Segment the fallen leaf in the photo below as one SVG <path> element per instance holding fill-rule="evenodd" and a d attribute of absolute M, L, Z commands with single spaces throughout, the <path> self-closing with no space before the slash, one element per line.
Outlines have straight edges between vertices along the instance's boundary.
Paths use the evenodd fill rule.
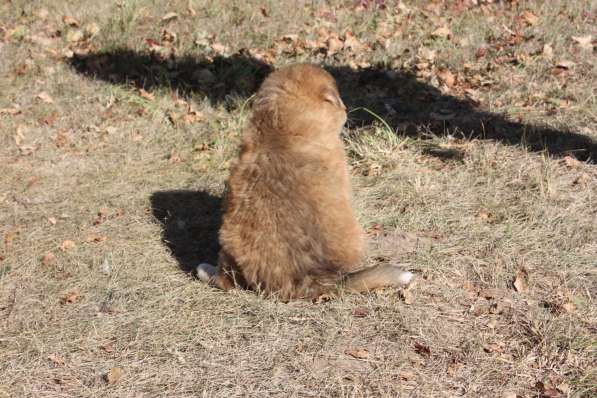
<path fill-rule="evenodd" d="M 494 289 L 491 288 L 487 289 L 483 289 L 479 291 L 479 295 L 484 298 L 487 299 L 492 299 L 501 298 L 505 296 L 504 292 L 499 289 L 493 288 Z"/>
<path fill-rule="evenodd" d="M 105 381 L 109 383 L 110 384 L 115 384 L 121 379 L 124 374 L 124 372 L 122 368 L 117 367 L 113 367 L 104 377 Z"/>
<path fill-rule="evenodd" d="M 103 235 L 91 234 L 86 238 L 86 240 L 89 243 L 101 243 L 107 240 L 108 239 L 107 236 Z"/>
<path fill-rule="evenodd" d="M 42 20 L 46 20 L 49 14 L 49 13 L 48 9 L 44 8 L 40 8 L 42 9 L 37 9 L 37 10 L 33 12 L 33 15 L 38 18 Z"/>
<path fill-rule="evenodd" d="M 99 26 L 95 23 L 90 23 L 84 26 L 84 32 L 87 37 L 92 37 L 96 35 L 100 30 Z"/>
<path fill-rule="evenodd" d="M 591 177 L 586 173 L 582 173 L 582 174 L 575 178 L 573 182 L 573 185 L 580 185 L 584 187 L 586 187 L 591 179 Z"/>
<path fill-rule="evenodd" d="M 64 23 L 69 26 L 77 28 L 80 26 L 80 22 L 78 20 L 71 16 L 66 16 L 66 15 L 62 17 L 63 24 Z"/>
<path fill-rule="evenodd" d="M 342 46 L 346 49 L 348 48 L 355 52 L 359 52 L 362 50 L 363 46 L 360 41 L 356 38 L 352 32 L 348 31 L 345 34 L 344 45 Z"/>
<path fill-rule="evenodd" d="M 54 263 L 56 259 L 56 257 L 54 253 L 50 252 L 43 256 L 41 261 L 44 266 L 48 266 Z"/>
<path fill-rule="evenodd" d="M 585 50 L 593 50 L 593 40 L 592 35 L 588 35 L 584 36 L 572 36 L 573 41 L 582 49 Z"/>
<path fill-rule="evenodd" d="M 401 369 L 398 373 L 399 378 L 406 381 L 411 380 L 415 378 L 415 375 L 413 371 L 406 369 Z"/>
<path fill-rule="evenodd" d="M 559 307 L 564 311 L 562 312 L 570 313 L 574 312 L 576 308 L 576 307 L 573 303 L 569 302 L 563 304 Z"/>
<path fill-rule="evenodd" d="M 486 56 L 488 50 L 487 46 L 482 46 L 478 48 L 475 55 L 477 59 L 485 57 L 485 54 Z"/>
<path fill-rule="evenodd" d="M 74 30 L 69 30 L 66 35 L 66 40 L 71 43 L 79 42 L 79 41 L 83 40 L 84 36 L 83 32 L 80 30 L 76 29 Z"/>
<path fill-rule="evenodd" d="M 54 143 L 56 147 L 61 148 L 65 146 L 68 142 L 69 140 L 69 136 L 67 132 L 63 131 L 58 131 L 54 138 Z"/>
<path fill-rule="evenodd" d="M 139 94 L 141 97 L 150 101 L 154 100 L 155 97 L 153 93 L 148 92 L 142 88 L 139 89 Z"/>
<path fill-rule="evenodd" d="M 401 295 L 405 304 L 410 305 L 414 303 L 414 296 L 412 292 L 408 289 L 406 289 L 401 291 Z"/>
<path fill-rule="evenodd" d="M 368 350 L 363 348 L 351 348 L 353 349 L 349 349 L 345 350 L 345 354 L 357 359 L 365 359 L 369 358 L 369 354 L 370 355 Z"/>
<path fill-rule="evenodd" d="M 528 289 L 528 278 L 529 278 L 527 270 L 523 267 L 520 267 L 517 272 L 514 283 L 514 287 L 517 292 L 522 293 L 526 292 Z"/>
<path fill-rule="evenodd" d="M 369 314 L 369 310 L 366 308 L 362 307 L 358 307 L 353 310 L 352 314 L 354 317 L 361 318 L 367 317 Z"/>
<path fill-rule="evenodd" d="M 175 43 L 177 38 L 177 34 L 174 32 L 168 29 L 163 29 L 161 37 L 163 43 Z"/>
<path fill-rule="evenodd" d="M 333 295 L 327 294 L 321 294 L 313 300 L 313 303 L 318 304 L 320 304 L 331 301 L 333 299 Z"/>
<path fill-rule="evenodd" d="M 576 65 L 573 61 L 567 60 L 560 60 L 556 65 L 556 67 L 563 69 L 570 69 Z"/>
<path fill-rule="evenodd" d="M 60 354 L 54 353 L 50 355 L 46 358 L 56 366 L 63 366 L 65 365 L 65 361 L 63 357 Z"/>
<path fill-rule="evenodd" d="M 97 215 L 92 224 L 95 225 L 99 225 L 106 221 L 107 219 L 108 213 L 108 209 L 104 208 L 101 208 L 97 213 Z"/>
<path fill-rule="evenodd" d="M 452 33 L 450 29 L 446 26 L 443 26 L 433 31 L 431 34 L 434 37 L 440 38 L 449 39 L 452 37 Z"/>
<path fill-rule="evenodd" d="M 0 115 L 6 114 L 12 116 L 16 115 L 21 113 L 21 110 L 17 108 L 1 108 L 0 111 Z"/>
<path fill-rule="evenodd" d="M 549 59 L 553 58 L 553 48 L 550 44 L 546 43 L 547 44 L 544 44 L 542 52 L 543 56 L 547 59 Z"/>
<path fill-rule="evenodd" d="M 431 353 L 429 346 L 426 345 L 417 341 L 414 344 L 415 352 L 423 356 L 428 357 L 432 354 Z"/>
<path fill-rule="evenodd" d="M 534 13 L 528 10 L 526 10 L 520 14 L 520 18 L 529 25 L 535 25 L 538 23 L 539 19 Z"/>
<path fill-rule="evenodd" d="M 439 80 L 443 83 L 451 89 L 454 85 L 456 81 L 456 77 L 455 76 L 450 70 L 444 68 L 439 70 L 438 70 L 436 74 Z"/>
<path fill-rule="evenodd" d="M 162 17 L 161 21 L 164 23 L 165 23 L 169 22 L 178 18 L 178 14 L 175 12 L 169 12 Z"/>
<path fill-rule="evenodd" d="M 64 252 L 71 249 L 75 248 L 76 246 L 75 242 L 71 240 L 64 240 L 60 246 L 60 250 Z"/>
<path fill-rule="evenodd" d="M 38 99 L 46 103 L 54 103 L 54 101 L 53 99 L 47 92 L 43 91 L 44 92 L 40 92 L 36 97 Z"/>
<path fill-rule="evenodd" d="M 216 53 L 224 55 L 229 52 L 229 47 L 220 43 L 213 43 L 211 46 L 211 47 Z"/>
<path fill-rule="evenodd" d="M 48 217 L 48 222 L 52 225 L 56 225 L 57 221 L 58 220 L 54 217 Z"/>
<path fill-rule="evenodd" d="M 328 55 L 333 55 L 337 53 L 343 48 L 344 44 L 337 36 L 330 36 L 326 42 L 326 50 Z"/>
<path fill-rule="evenodd" d="M 505 347 L 505 343 L 503 342 L 494 342 L 496 343 L 491 343 L 483 345 L 483 350 L 488 353 L 501 353 L 503 352 Z"/>
<path fill-rule="evenodd" d="M 113 347 L 112 343 L 107 343 L 105 344 L 100 346 L 101 349 L 107 353 L 112 353 L 114 351 L 114 347 Z"/>
<path fill-rule="evenodd" d="M 79 292 L 77 289 L 73 289 L 65 294 L 61 299 L 62 304 L 72 304 L 78 301 L 81 297 Z"/>
<path fill-rule="evenodd" d="M 581 162 L 575 158 L 571 156 L 567 155 L 562 160 L 565 165 L 570 168 L 578 168 L 581 164 Z"/>

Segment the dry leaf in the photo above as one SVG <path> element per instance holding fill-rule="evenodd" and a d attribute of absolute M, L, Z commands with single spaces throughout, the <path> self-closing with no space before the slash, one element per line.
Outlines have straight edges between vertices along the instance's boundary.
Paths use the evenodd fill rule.
<path fill-rule="evenodd" d="M 163 29 L 161 37 L 163 43 L 172 43 L 176 42 L 177 36 L 178 35 L 174 32 L 168 29 Z"/>
<path fill-rule="evenodd" d="M 21 113 L 21 110 L 17 108 L 1 108 L 0 111 L 0 115 L 5 114 L 13 116 Z"/>
<path fill-rule="evenodd" d="M 528 10 L 521 13 L 520 18 L 528 24 L 531 25 L 535 25 L 538 23 L 539 19 L 534 13 Z"/>
<path fill-rule="evenodd" d="M 398 376 L 403 380 L 407 380 L 405 381 L 411 380 L 415 378 L 415 375 L 413 371 L 405 369 L 402 369 L 398 372 Z"/>
<path fill-rule="evenodd" d="M 528 278 L 529 278 L 527 270 L 523 267 L 522 267 L 517 271 L 514 283 L 514 287 L 517 292 L 522 293 L 526 292 L 528 289 Z"/>
<path fill-rule="evenodd" d="M 578 168 L 581 164 L 581 162 L 575 158 L 571 156 L 567 155 L 562 160 L 565 165 L 570 168 Z"/>
<path fill-rule="evenodd" d="M 50 355 L 46 358 L 56 366 L 63 366 L 65 365 L 65 361 L 63 357 L 60 354 L 54 353 Z"/>
<path fill-rule="evenodd" d="M 107 343 L 105 344 L 100 346 L 101 349 L 107 353 L 112 353 L 114 351 L 114 347 L 113 347 L 112 343 Z"/>
<path fill-rule="evenodd" d="M 367 317 L 369 314 L 369 310 L 366 308 L 362 307 L 358 307 L 354 309 L 352 313 L 353 316 L 359 318 Z"/>
<path fill-rule="evenodd" d="M 429 346 L 426 345 L 417 341 L 417 342 L 414 343 L 415 352 L 419 354 L 420 355 L 427 357 L 431 355 L 431 352 Z"/>
<path fill-rule="evenodd" d="M 321 294 L 313 300 L 313 303 L 318 304 L 320 304 L 331 301 L 333 299 L 333 295 L 327 294 Z"/>
<path fill-rule="evenodd" d="M 104 379 L 110 384 L 115 384 L 121 379 L 124 374 L 124 373 L 123 369 L 118 367 L 113 367 L 104 377 Z"/>
<path fill-rule="evenodd" d="M 189 4 L 187 7 L 187 11 L 188 15 L 192 17 L 196 16 L 197 13 L 190 3 Z"/>
<path fill-rule="evenodd" d="M 216 53 L 224 55 L 229 51 L 229 47 L 220 43 L 213 43 L 211 46 L 211 47 Z"/>
<path fill-rule="evenodd" d="M 90 243 L 101 243 L 107 240 L 107 236 L 103 235 L 99 235 L 91 233 L 86 239 L 87 242 Z"/>
<path fill-rule="evenodd" d="M 139 89 L 139 94 L 141 97 L 150 101 L 154 100 L 155 97 L 153 93 L 148 92 L 142 88 Z"/>
<path fill-rule="evenodd" d="M 559 307 L 564 311 L 562 312 L 571 313 L 575 311 L 576 307 L 573 303 L 569 302 L 563 304 Z"/>
<path fill-rule="evenodd" d="M 50 253 L 45 254 L 42 259 L 41 261 L 44 266 L 48 266 L 54 263 L 56 259 L 56 257 L 52 252 L 48 252 Z"/>
<path fill-rule="evenodd" d="M 401 291 L 401 295 L 405 304 L 409 305 L 413 304 L 414 300 L 414 296 L 412 292 L 408 289 L 404 289 L 406 290 Z"/>
<path fill-rule="evenodd" d="M 62 17 L 63 24 L 64 23 L 69 26 L 77 28 L 80 26 L 80 22 L 78 20 L 71 16 L 66 16 L 66 15 Z"/>
<path fill-rule="evenodd" d="M 573 185 L 580 185 L 584 187 L 586 187 L 591 179 L 591 177 L 586 173 L 582 173 L 582 174 L 575 178 L 573 182 Z"/>
<path fill-rule="evenodd" d="M 345 350 L 345 354 L 357 359 L 365 359 L 369 358 L 369 352 L 367 349 L 361 348 L 353 348 Z"/>
<path fill-rule="evenodd" d="M 72 304 L 78 301 L 81 297 L 79 292 L 76 288 L 67 293 L 61 298 L 61 302 L 64 304 Z"/>
<path fill-rule="evenodd" d="M 326 46 L 327 54 L 329 55 L 333 55 L 337 53 L 343 48 L 344 44 L 339 38 L 335 36 L 330 36 L 326 42 Z"/>
<path fill-rule="evenodd" d="M 501 298 L 505 296 L 504 292 L 502 290 L 493 288 L 495 289 L 488 288 L 490 289 L 483 289 L 479 291 L 479 295 L 484 298 L 487 299 L 492 299 Z"/>
<path fill-rule="evenodd" d="M 90 23 L 84 26 L 84 32 L 87 37 L 92 37 L 96 35 L 99 31 L 100 30 L 99 26 L 95 23 Z"/>
<path fill-rule="evenodd" d="M 585 50 L 593 50 L 593 40 L 592 35 L 589 35 L 585 36 L 572 36 L 573 41 L 582 49 Z"/>
<path fill-rule="evenodd" d="M 436 74 L 439 80 L 447 86 L 451 88 L 453 87 L 456 81 L 456 77 L 454 75 L 450 70 L 446 69 L 439 69 Z"/>
<path fill-rule="evenodd" d="M 48 222 L 52 225 L 56 225 L 57 221 L 58 220 L 54 217 L 48 217 Z"/>
<path fill-rule="evenodd" d="M 83 40 L 84 36 L 83 32 L 77 29 L 78 30 L 69 30 L 66 35 L 66 40 L 71 43 L 79 42 L 79 41 Z"/>
<path fill-rule="evenodd" d="M 560 60 L 556 65 L 556 67 L 563 69 L 570 69 L 576 65 L 573 61 L 567 60 Z"/>
<path fill-rule="evenodd" d="M 54 103 L 54 101 L 53 99 L 47 92 L 43 91 L 44 92 L 40 92 L 36 97 L 38 99 L 46 103 Z"/>
<path fill-rule="evenodd" d="M 359 52 L 363 49 L 363 45 L 360 42 L 354 35 L 352 32 L 348 31 L 345 33 L 344 46 L 345 49 L 349 48 L 355 52 Z"/>
<path fill-rule="evenodd" d="M 165 23 L 169 22 L 178 18 L 178 14 L 175 12 L 169 12 L 162 17 L 161 21 L 164 23 Z"/>
<path fill-rule="evenodd" d="M 103 222 L 107 220 L 108 210 L 109 209 L 104 208 L 100 208 L 97 214 L 97 215 L 92 224 L 95 225 L 99 225 L 103 223 Z"/>
<path fill-rule="evenodd" d="M 71 240 L 64 240 L 60 246 L 60 250 L 64 252 L 71 249 L 75 248 L 76 246 L 75 242 Z"/>
<path fill-rule="evenodd" d="M 444 26 L 437 29 L 430 34 L 434 37 L 440 38 L 449 39 L 452 37 L 452 33 L 450 29 L 446 26 Z"/>
<path fill-rule="evenodd" d="M 547 59 L 552 59 L 553 57 L 553 49 L 551 45 L 549 44 L 544 44 L 542 52 L 543 56 Z"/>
<path fill-rule="evenodd" d="M 488 50 L 487 46 L 483 45 L 484 46 L 479 47 L 475 55 L 477 59 L 482 58 L 486 56 Z"/>
<path fill-rule="evenodd" d="M 44 8 L 40 8 L 33 12 L 33 15 L 38 18 L 42 20 L 46 20 L 49 15 L 49 13 L 48 9 Z"/>

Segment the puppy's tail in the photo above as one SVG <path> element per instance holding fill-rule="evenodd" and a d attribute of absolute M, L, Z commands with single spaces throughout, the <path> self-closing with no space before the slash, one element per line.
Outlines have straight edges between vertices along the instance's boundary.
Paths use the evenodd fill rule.
<path fill-rule="evenodd" d="M 405 287 L 409 285 L 413 279 L 414 275 L 410 272 L 401 270 L 400 268 L 390 265 L 380 265 L 355 272 L 346 276 L 343 282 L 343 289 L 353 292 L 365 292 L 384 287 Z"/>

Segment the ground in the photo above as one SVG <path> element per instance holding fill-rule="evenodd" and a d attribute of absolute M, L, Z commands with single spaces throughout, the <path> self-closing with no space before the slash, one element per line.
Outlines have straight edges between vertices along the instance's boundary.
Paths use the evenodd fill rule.
<path fill-rule="evenodd" d="M 246 397 L 588 397 L 597 396 L 597 187 L 596 4 L 589 1 L 277 1 L 135 0 L 126 1 L 12 0 L 0 4 L 0 397 Z M 201 284 L 190 271 L 201 261 L 215 261 L 220 198 L 229 166 L 250 113 L 251 96 L 270 69 L 299 60 L 324 65 L 337 79 L 351 118 L 344 134 L 353 177 L 355 208 L 371 242 L 367 263 L 393 262 L 418 274 L 416 283 L 405 291 L 386 290 L 364 295 L 342 295 L 328 302 L 278 302 L 247 291 L 220 292 Z"/>

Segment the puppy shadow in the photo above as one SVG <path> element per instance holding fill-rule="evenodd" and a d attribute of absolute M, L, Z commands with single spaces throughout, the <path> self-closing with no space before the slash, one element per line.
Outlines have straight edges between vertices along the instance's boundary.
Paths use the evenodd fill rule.
<path fill-rule="evenodd" d="M 167 191 L 159 191 L 152 194 L 150 198 L 153 216 L 162 226 L 162 241 L 169 249 L 182 271 L 193 272 L 198 264 L 205 262 L 216 265 L 219 249 L 218 232 L 222 223 L 221 204 L 221 198 L 204 191 L 178 190 L 171 190 Z"/>
<path fill-rule="evenodd" d="M 435 87 L 418 79 L 412 70 L 394 70 L 382 67 L 370 67 L 357 70 L 345 65 L 327 65 L 323 63 L 323 67 L 335 77 L 347 108 L 352 110 L 349 116 L 349 129 L 372 125 L 381 117 L 398 135 L 414 137 L 420 144 L 429 137 L 451 135 L 468 139 L 494 140 L 507 145 L 521 146 L 532 152 L 545 151 L 555 157 L 571 156 L 594 164 L 597 160 L 597 144 L 593 137 L 564 127 L 556 128 L 540 124 L 529 124 L 514 120 L 507 115 L 488 111 L 471 100 L 447 94 Z M 162 87 L 168 88 L 186 97 L 206 98 L 214 104 L 223 104 L 228 110 L 238 105 L 237 98 L 249 98 L 258 88 L 265 77 L 273 70 L 273 66 L 254 58 L 244 51 L 230 56 L 181 55 L 163 59 L 149 52 L 122 48 L 78 56 L 69 61 L 74 71 L 94 79 L 150 90 Z M 464 154 L 424 145 L 428 149 L 423 153 L 445 160 L 458 161 Z"/>

